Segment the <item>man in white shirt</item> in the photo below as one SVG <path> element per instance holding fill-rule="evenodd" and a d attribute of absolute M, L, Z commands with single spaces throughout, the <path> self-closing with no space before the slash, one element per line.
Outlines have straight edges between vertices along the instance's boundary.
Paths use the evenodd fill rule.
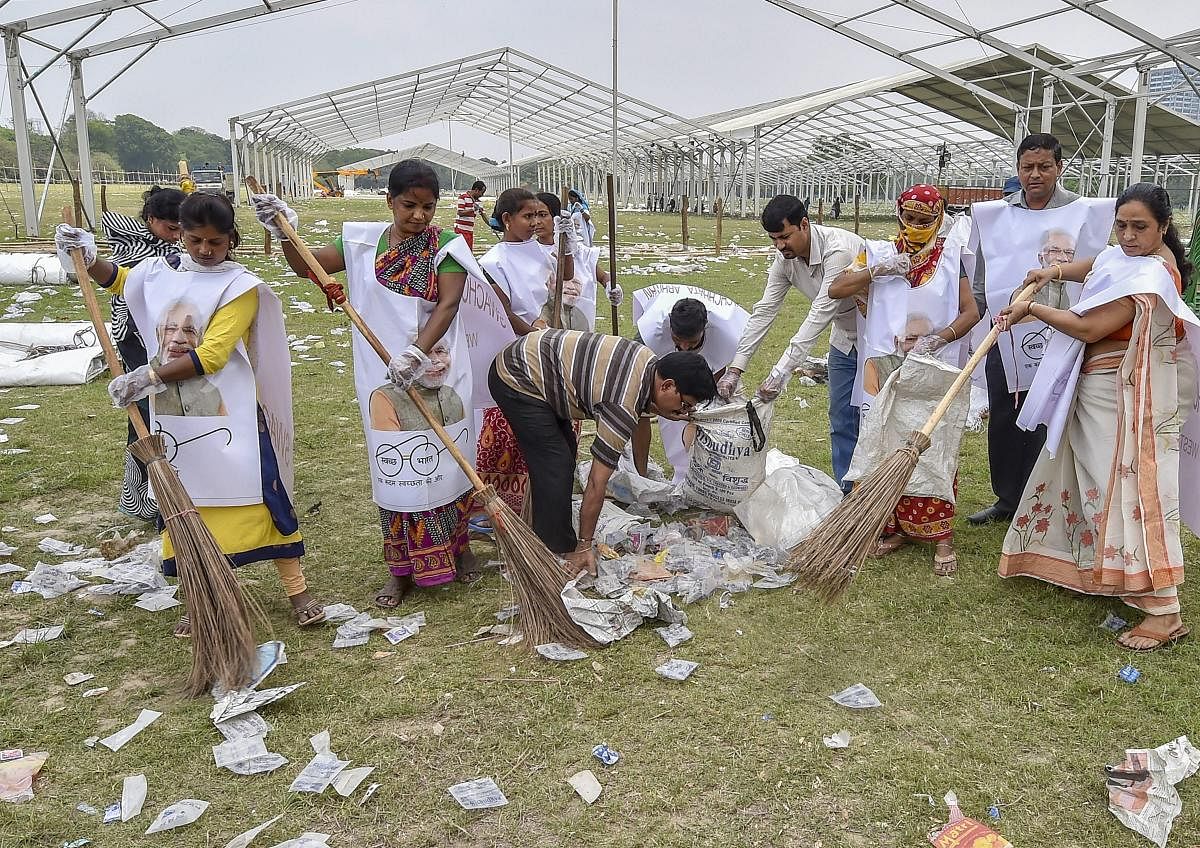
<path fill-rule="evenodd" d="M 783 391 L 795 368 L 801 365 L 824 330 L 832 324 L 828 362 L 830 398 L 829 407 L 833 473 L 840 486 L 848 468 L 858 437 L 859 411 L 850 404 L 857 366 L 856 306 L 852 298 L 832 299 L 828 293 L 830 283 L 853 263 L 866 246 L 863 238 L 843 229 L 810 224 L 805 203 L 792 195 L 777 195 L 764 208 L 760 222 L 778 251 L 770 267 L 764 295 L 753 309 L 734 358 L 718 384 L 718 391 L 726 400 L 735 393 L 741 374 L 779 313 L 788 291 L 793 287 L 812 301 L 807 317 L 757 393 L 763 400 L 773 400 Z"/>

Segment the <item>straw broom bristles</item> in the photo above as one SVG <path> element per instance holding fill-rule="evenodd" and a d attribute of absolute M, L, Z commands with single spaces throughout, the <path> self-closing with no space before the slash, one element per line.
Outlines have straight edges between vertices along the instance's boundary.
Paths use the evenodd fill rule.
<path fill-rule="evenodd" d="M 232 571 L 232 564 L 199 516 L 176 471 L 166 459 L 162 436 L 150 434 L 135 403 L 125 409 L 139 439 L 129 446 L 132 455 L 147 466 L 149 480 L 175 547 L 177 568 L 192 632 L 192 665 L 184 691 L 191 697 L 198 696 L 216 686 L 225 689 L 238 689 L 250 682 L 257 668 L 256 640 L 249 616 L 251 609 L 262 619 L 261 610 L 247 602 Z M 81 251 L 77 249 L 70 252 L 83 299 L 113 377 L 124 373 L 98 304 Z M 74 223 L 69 208 L 64 209 L 63 220 Z"/>
<path fill-rule="evenodd" d="M 825 602 L 831 602 L 840 596 L 850 584 L 891 518 L 922 452 L 930 446 L 930 438 L 920 431 L 912 431 L 904 447 L 896 451 L 856 485 L 852 492 L 831 512 L 817 529 L 793 549 L 785 568 L 798 574 L 798 584 L 812 590 Z"/>
<path fill-rule="evenodd" d="M 134 457 L 146 465 L 151 485 L 174 549 L 180 585 L 191 628 L 192 665 L 184 690 L 188 696 L 197 697 L 215 688 L 228 691 L 242 688 L 252 680 L 257 670 L 257 641 L 250 615 L 263 619 L 262 611 L 245 596 L 234 573 L 232 561 L 221 549 L 199 515 L 177 475 L 166 459 L 163 440 L 159 434 L 137 439 L 129 448 Z"/>
<path fill-rule="evenodd" d="M 408 396 L 470 481 L 476 496 L 491 519 L 498 548 L 509 567 L 508 573 L 520 611 L 518 623 L 527 647 L 554 642 L 580 647 L 596 643 L 571 617 L 560 594 L 568 579 L 561 559 L 549 550 L 538 536 L 505 504 L 492 487 L 485 484 L 417 392 L 409 388 Z M 284 216 L 277 213 L 274 221 L 300 255 L 322 289 L 336 284 Z M 383 342 L 376 336 L 348 299 L 339 306 L 386 365 L 392 357 Z M 262 187 L 252 175 L 245 180 L 254 193 L 261 193 Z"/>
<path fill-rule="evenodd" d="M 520 610 L 517 624 L 527 647 L 556 642 L 580 648 L 596 645 L 595 641 L 572 619 L 561 597 L 561 591 L 567 580 L 562 563 L 489 485 L 475 495 L 491 519 L 501 556 L 509 566 L 508 574 L 512 585 L 514 598 Z"/>

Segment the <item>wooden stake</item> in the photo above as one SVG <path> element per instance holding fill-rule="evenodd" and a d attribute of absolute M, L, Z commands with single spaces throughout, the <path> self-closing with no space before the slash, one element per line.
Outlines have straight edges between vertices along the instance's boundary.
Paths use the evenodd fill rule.
<path fill-rule="evenodd" d="M 562 329 L 562 297 L 563 287 L 566 271 L 567 255 L 566 257 L 567 237 L 565 233 L 559 236 L 557 244 L 557 263 L 555 275 L 555 287 L 553 301 L 553 309 L 551 317 L 550 326 L 555 329 Z M 569 187 L 563 186 L 561 190 L 561 211 L 567 211 Z"/>
<path fill-rule="evenodd" d="M 688 197 L 685 193 L 682 197 L 681 215 L 682 227 L 682 244 L 684 248 L 688 247 L 689 243 L 688 212 Z"/>
<path fill-rule="evenodd" d="M 818 207 L 816 220 L 818 224 L 823 224 L 823 198 L 818 198 Z"/>
<path fill-rule="evenodd" d="M 100 186 L 100 200 L 102 213 L 108 212 L 107 197 L 106 189 L 108 184 L 102 182 Z"/>
<path fill-rule="evenodd" d="M 715 221 L 715 251 L 716 255 L 720 255 L 722 250 L 723 219 L 723 212 L 724 208 L 723 199 L 718 197 L 714 203 Z"/>
<path fill-rule="evenodd" d="M 856 192 L 854 199 L 854 231 L 857 235 L 860 230 L 860 196 Z"/>

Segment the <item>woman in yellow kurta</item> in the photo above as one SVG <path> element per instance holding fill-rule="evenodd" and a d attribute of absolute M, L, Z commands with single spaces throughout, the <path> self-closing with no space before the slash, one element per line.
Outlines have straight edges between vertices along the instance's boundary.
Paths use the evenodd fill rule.
<path fill-rule="evenodd" d="M 185 310 L 172 309 L 161 326 L 138 327 L 144 339 L 158 338 L 159 351 L 153 361 L 113 380 L 108 389 L 118 409 L 144 397 L 161 395 L 176 415 L 188 415 L 189 399 L 203 399 L 216 391 L 206 376 L 218 374 L 229 362 L 240 340 L 249 345 L 251 332 L 259 311 L 258 285 L 251 286 L 214 310 L 206 326 Z M 323 607 L 310 594 L 299 562 L 304 546 L 293 507 L 280 476 L 278 450 L 292 450 L 292 445 L 274 444 L 262 407 L 255 398 L 262 491 L 262 502 L 238 506 L 198 506 L 199 515 L 235 566 L 272 559 L 301 627 L 324 621 Z M 189 275 L 188 291 L 199 290 L 207 281 L 204 274 L 245 271 L 230 259 L 240 240 L 230 202 L 222 196 L 198 193 L 189 196 L 180 206 L 183 254 L 142 264 L 164 263 L 171 271 Z M 82 248 L 90 276 L 116 296 L 124 293 L 132 271 L 98 257 L 94 237 L 86 231 L 61 225 L 55 237 L 61 255 Z M 163 531 L 163 571 L 171 577 L 175 574 L 174 553 L 168 531 Z M 178 636 L 190 635 L 190 623 L 184 615 L 175 631 Z M 196 415 L 224 414 L 224 402 L 218 409 L 192 412 Z"/>

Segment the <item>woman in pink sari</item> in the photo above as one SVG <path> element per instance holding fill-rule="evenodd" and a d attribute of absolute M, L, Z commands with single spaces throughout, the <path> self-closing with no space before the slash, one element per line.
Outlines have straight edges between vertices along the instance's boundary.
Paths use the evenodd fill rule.
<path fill-rule="evenodd" d="M 1030 302 L 1011 305 L 996 320 L 1003 329 L 1031 314 L 1056 329 L 1018 423 L 1029 430 L 1043 422 L 1048 426 L 1046 451 L 1039 457 L 1005 540 L 998 571 L 1003 576 L 1029 576 L 1087 594 L 1114 596 L 1146 614 L 1142 622 L 1117 639 L 1125 648 L 1144 652 L 1175 642 L 1190 632 L 1182 620 L 1177 588 L 1185 576 L 1179 526 L 1179 451 L 1181 426 L 1192 411 L 1196 395 L 1195 361 L 1184 335 L 1184 324 L 1200 324 L 1179 296 L 1181 278 L 1187 279 L 1191 268 L 1171 219 L 1170 199 L 1160 186 L 1142 182 L 1127 189 L 1117 201 L 1115 231 L 1119 243 L 1093 258 L 1029 272 L 1025 285 L 1045 286 L 1052 278 L 1085 282 L 1079 302 L 1068 311 Z"/>

